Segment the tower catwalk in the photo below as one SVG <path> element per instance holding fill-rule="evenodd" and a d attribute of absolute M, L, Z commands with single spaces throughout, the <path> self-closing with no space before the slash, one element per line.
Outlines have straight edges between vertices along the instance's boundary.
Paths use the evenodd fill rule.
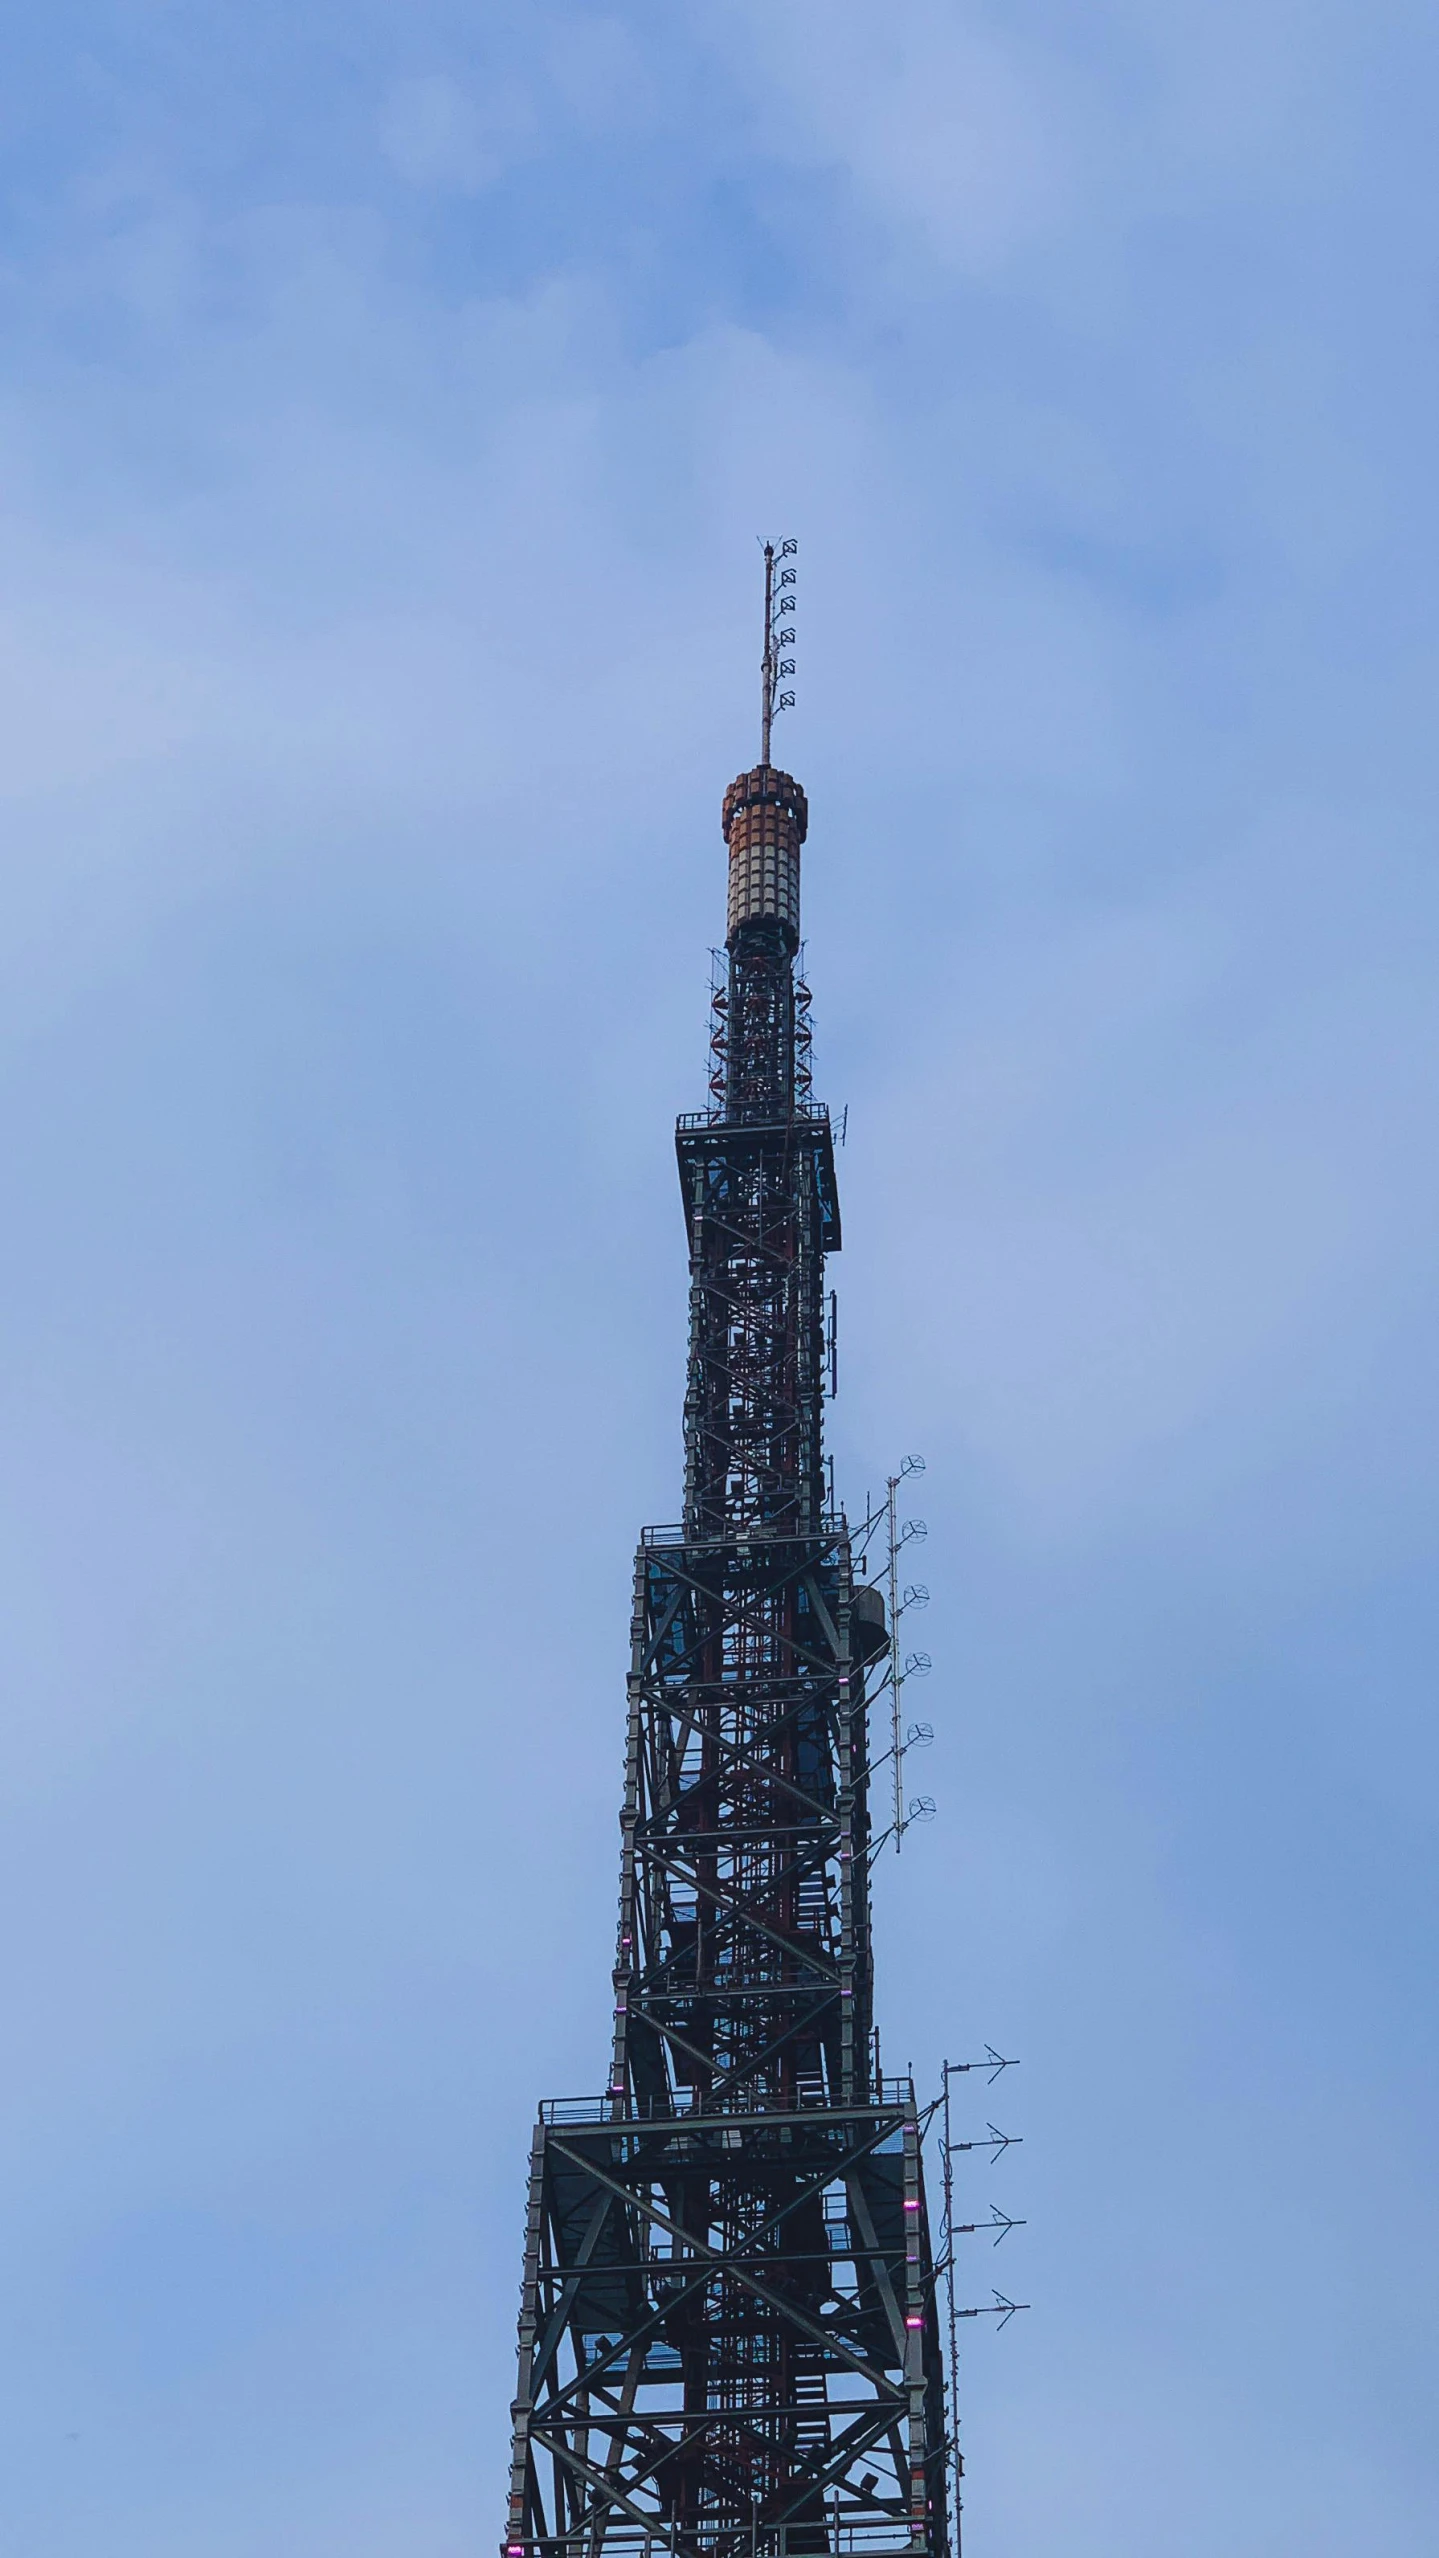
<path fill-rule="evenodd" d="M 854 1584 L 847 1518 L 826 1505 L 821 1425 L 827 1372 L 824 1261 L 841 1241 L 830 1118 L 809 1095 L 807 993 L 795 980 L 805 792 L 768 760 L 778 669 L 773 554 L 767 550 L 762 762 L 732 783 L 722 805 L 729 869 L 726 979 L 715 995 L 711 1108 L 680 1117 L 676 1145 L 691 1261 L 683 1525 L 643 1531 L 635 1564 L 612 2068 L 604 2095 L 542 2104 L 531 2157 L 506 2558 L 808 2558 L 808 2553 L 948 2553 L 943 2376 L 916 2101 L 911 2082 L 877 2077 L 873 2034 L 866 1673 L 889 1649 L 881 1594 Z"/>

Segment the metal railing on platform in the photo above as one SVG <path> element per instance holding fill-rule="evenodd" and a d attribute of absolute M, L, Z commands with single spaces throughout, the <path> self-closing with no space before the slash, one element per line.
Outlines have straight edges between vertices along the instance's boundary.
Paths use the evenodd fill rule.
<path fill-rule="evenodd" d="M 689 1546 L 696 1550 L 730 1550 L 747 1546 L 788 1545 L 804 1542 L 830 1543 L 849 1534 L 849 1523 L 844 1511 L 824 1512 L 816 1526 L 808 1529 L 793 1522 L 758 1524 L 717 1537 L 694 1536 L 680 1523 L 645 1526 L 641 1532 L 641 1545 L 647 1549 Z"/>
<path fill-rule="evenodd" d="M 783 1127 L 797 1122 L 812 1126 L 828 1122 L 829 1116 L 828 1104 L 796 1100 L 788 1119 L 754 1123 L 744 1120 L 731 1120 L 727 1109 L 723 1105 L 677 1114 L 677 1128 L 685 1130 L 728 1124 L 749 1137 L 770 1127 Z"/>
<path fill-rule="evenodd" d="M 820 2089 L 812 2093 L 801 2092 L 795 2107 L 780 2109 L 768 2095 L 740 2087 L 715 2100 L 693 2090 L 679 2090 L 671 2100 L 605 2094 L 543 2100 L 539 2109 L 542 2122 L 557 2125 L 627 2121 L 684 2121 L 697 2116 L 770 2115 L 791 2119 L 793 2114 L 860 2109 L 903 2110 L 914 2100 L 911 2080 L 882 2077 L 873 2094 L 850 2101 Z"/>

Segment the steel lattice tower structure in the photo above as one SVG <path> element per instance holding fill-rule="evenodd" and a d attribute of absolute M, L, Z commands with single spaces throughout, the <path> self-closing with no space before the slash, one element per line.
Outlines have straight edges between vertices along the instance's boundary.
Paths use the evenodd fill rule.
<path fill-rule="evenodd" d="M 878 2078 L 872 2020 L 869 1773 L 865 1676 L 889 1646 L 881 1594 L 854 1584 L 848 1521 L 826 1503 L 822 1426 L 827 1373 L 824 1258 L 841 1244 L 831 1121 L 809 1091 L 808 994 L 796 977 L 805 792 L 768 757 L 779 669 L 774 554 L 767 549 L 762 759 L 724 794 L 729 869 L 727 965 L 715 998 L 710 1108 L 680 1117 L 676 1141 L 691 1268 L 683 1525 L 645 1529 L 635 1562 L 612 2069 L 604 2095 L 542 2105 L 531 2157 L 506 2558 L 811 2558 L 947 2558 L 944 2376 L 917 2106 L 911 2081 Z"/>

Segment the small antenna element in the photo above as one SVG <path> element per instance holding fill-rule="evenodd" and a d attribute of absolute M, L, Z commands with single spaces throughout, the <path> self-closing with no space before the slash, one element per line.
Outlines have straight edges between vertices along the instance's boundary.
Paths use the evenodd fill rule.
<path fill-rule="evenodd" d="M 794 646 L 795 628 L 790 619 L 795 609 L 796 568 L 791 564 L 797 552 L 797 540 L 788 537 L 777 546 L 768 541 L 763 544 L 765 572 L 764 647 L 762 666 L 761 766 L 770 766 L 772 722 L 776 714 L 794 705 L 795 693 L 781 689 L 782 680 L 795 672 L 794 658 L 783 653 Z"/>

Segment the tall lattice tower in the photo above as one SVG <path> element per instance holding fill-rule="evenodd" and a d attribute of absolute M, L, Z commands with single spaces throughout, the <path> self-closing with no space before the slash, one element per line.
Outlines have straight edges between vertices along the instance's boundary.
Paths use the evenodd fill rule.
<path fill-rule="evenodd" d="M 642 1532 L 635 1567 L 611 2078 L 602 2096 L 542 2104 L 531 2160 L 506 2558 L 794 2558 L 823 2551 L 878 2558 L 948 2553 L 944 2385 L 917 2102 L 911 2082 L 878 2077 L 872 2020 L 869 1765 L 865 1679 L 889 1648 L 881 1593 L 855 1584 L 847 1517 L 827 1503 L 821 1432 L 827 1373 L 824 1261 L 841 1244 L 831 1121 L 810 1093 L 807 995 L 796 979 L 805 792 L 770 761 L 770 726 L 784 672 L 783 567 L 767 548 L 761 762 L 730 785 L 722 809 L 729 861 L 727 969 L 714 999 L 712 1106 L 680 1117 L 676 1137 L 691 1270 L 683 1523 Z"/>

